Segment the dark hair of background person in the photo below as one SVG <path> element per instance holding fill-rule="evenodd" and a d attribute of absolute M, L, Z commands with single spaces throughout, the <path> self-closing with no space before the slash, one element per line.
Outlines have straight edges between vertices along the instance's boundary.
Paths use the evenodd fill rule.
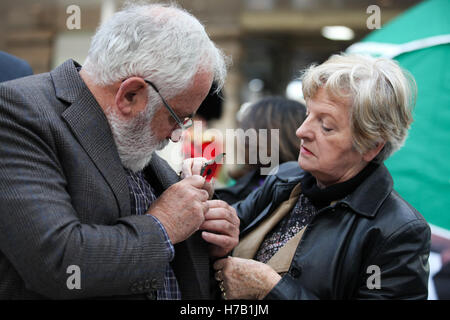
<path fill-rule="evenodd" d="M 279 129 L 279 164 L 290 161 L 296 161 L 299 155 L 300 141 L 296 136 L 296 130 L 304 122 L 306 115 L 306 109 L 305 105 L 297 101 L 288 99 L 280 96 L 270 96 L 262 99 L 243 110 L 239 120 L 239 127 L 245 131 L 249 129 L 268 129 L 268 141 L 271 141 L 270 133 L 270 129 Z M 266 177 L 260 174 L 261 163 L 253 164 L 248 164 L 249 147 L 247 144 L 245 150 L 247 160 L 245 165 L 233 169 L 228 172 L 228 176 L 235 180 L 235 184 L 226 188 L 216 189 L 216 195 L 227 203 L 232 204 L 247 197 L 252 191 L 262 185 Z M 270 152 L 270 143 L 266 149 Z"/>
<path fill-rule="evenodd" d="M 297 101 L 278 96 L 269 96 L 262 99 L 248 107 L 240 120 L 240 126 L 244 131 L 250 129 L 267 129 L 269 142 L 271 129 L 279 129 L 279 163 L 283 163 L 289 161 L 296 161 L 298 157 L 300 145 L 299 141 L 295 133 L 297 129 L 304 121 L 306 113 L 306 109 L 304 105 Z"/>
<path fill-rule="evenodd" d="M 222 115 L 223 105 L 223 91 L 216 92 L 217 90 L 217 86 L 214 82 L 207 96 L 198 109 L 195 116 L 199 116 L 206 121 L 215 120 L 220 119 Z"/>

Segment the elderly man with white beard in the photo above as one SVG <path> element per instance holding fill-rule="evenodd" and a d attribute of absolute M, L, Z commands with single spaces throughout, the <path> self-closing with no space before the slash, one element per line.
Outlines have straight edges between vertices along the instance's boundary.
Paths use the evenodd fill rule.
<path fill-rule="evenodd" d="M 129 5 L 98 28 L 94 37 L 84 66 L 69 60 L 50 72 L 5 83 L 0 86 L 0 189 L 0 299 L 47 298 L 62 299 L 102 297 L 169 300 L 176 299 L 210 299 L 211 257 L 223 257 L 238 243 L 239 221 L 233 208 L 219 200 L 211 200 L 212 188 L 200 175 L 192 175 L 182 180 L 154 151 L 163 148 L 169 140 L 178 141 L 181 131 L 192 123 L 192 117 L 208 93 L 214 80 L 220 90 L 226 75 L 224 56 L 208 37 L 202 25 L 189 13 L 172 5 Z"/>

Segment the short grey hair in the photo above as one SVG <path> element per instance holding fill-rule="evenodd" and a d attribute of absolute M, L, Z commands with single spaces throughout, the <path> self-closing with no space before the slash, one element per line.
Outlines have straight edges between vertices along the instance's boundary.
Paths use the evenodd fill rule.
<path fill-rule="evenodd" d="M 215 82 L 219 90 L 223 86 L 227 71 L 227 65 L 226 58 L 220 49 L 215 46 L 208 36 L 203 25 L 191 14 L 173 4 L 126 4 L 124 8 L 115 14 L 98 28 L 92 40 L 88 56 L 83 67 L 97 85 L 107 86 L 132 76 L 140 76 L 153 82 L 167 99 L 177 95 L 190 86 L 195 75 L 203 71 L 213 73 Z M 149 96 L 152 96 L 149 89 Z"/>
<path fill-rule="evenodd" d="M 331 97 L 349 99 L 351 104 L 350 119 L 354 148 L 361 154 L 376 147 L 378 143 L 385 142 L 385 146 L 374 160 L 381 163 L 402 147 L 406 139 L 412 120 L 412 110 L 415 104 L 417 92 L 416 84 L 412 75 L 400 67 L 396 61 L 383 58 L 374 58 L 369 56 L 340 54 L 332 56 L 322 64 L 317 66 L 313 65 L 306 69 L 301 77 L 304 96 L 306 100 L 314 97 L 319 88 L 324 88 Z"/>

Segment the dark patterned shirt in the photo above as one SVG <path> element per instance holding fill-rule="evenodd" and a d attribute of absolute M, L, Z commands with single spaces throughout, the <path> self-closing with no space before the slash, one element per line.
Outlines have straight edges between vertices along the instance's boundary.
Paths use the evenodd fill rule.
<path fill-rule="evenodd" d="M 300 231 L 306 226 L 307 226 L 317 212 L 317 210 L 308 198 L 302 192 L 296 204 L 289 214 L 282 219 L 277 225 L 265 238 L 255 256 L 255 260 L 265 263 L 267 263 L 275 253 Z"/>
<path fill-rule="evenodd" d="M 156 198 L 154 191 L 145 178 L 142 171 L 135 173 L 130 170 L 125 168 L 130 194 L 131 204 L 131 213 L 137 215 L 145 215 L 151 204 Z M 181 292 L 179 288 L 178 283 L 172 268 L 169 263 L 166 268 L 163 289 L 157 291 L 157 300 L 181 300 Z M 169 251 L 169 261 L 173 260 L 175 253 L 174 248 L 169 238 L 165 229 L 158 219 L 151 215 L 148 216 L 152 218 L 158 223 L 165 237 L 165 242 L 167 246 L 167 250 Z"/>

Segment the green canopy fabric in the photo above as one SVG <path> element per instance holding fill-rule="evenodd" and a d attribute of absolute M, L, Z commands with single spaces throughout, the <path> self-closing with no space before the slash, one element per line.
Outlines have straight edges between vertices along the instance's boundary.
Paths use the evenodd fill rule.
<path fill-rule="evenodd" d="M 417 102 L 414 111 L 414 122 L 410 130 L 405 146 L 387 160 L 386 164 L 394 178 L 394 188 L 423 215 L 430 224 L 450 231 L 450 16 L 450 0 L 429 0 L 421 3 L 410 9 L 381 28 L 371 33 L 359 43 L 355 44 L 348 48 L 347 52 L 354 53 L 369 53 L 375 56 L 384 56 L 397 60 L 401 66 L 409 71 L 415 77 L 418 88 Z"/>

